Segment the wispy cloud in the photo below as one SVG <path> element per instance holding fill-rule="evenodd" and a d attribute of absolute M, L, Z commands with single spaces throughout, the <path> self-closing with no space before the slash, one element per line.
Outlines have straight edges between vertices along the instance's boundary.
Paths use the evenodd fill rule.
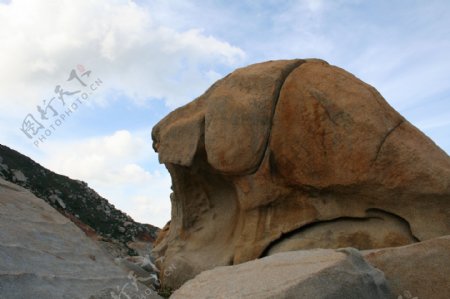
<path fill-rule="evenodd" d="M 188 96 L 202 92 L 214 79 L 210 75 L 216 65 L 233 65 L 244 57 L 244 52 L 239 48 L 212 36 L 203 34 L 201 30 L 190 28 L 178 31 L 159 24 L 154 20 L 151 10 L 142 7 L 130 1 L 108 1 L 104 0 L 92 1 L 56 1 L 14 0 L 8 5 L 0 5 L 0 37 L 2 41 L 0 45 L 0 104 L 7 104 L 11 102 L 24 104 L 38 101 L 52 89 L 56 83 L 66 79 L 68 70 L 79 63 L 91 68 L 104 79 L 106 85 L 126 95 L 132 100 L 141 102 L 153 98 L 165 99 L 170 106 L 176 106 L 189 100 Z"/>
<path fill-rule="evenodd" d="M 211 83 L 237 67 L 265 60 L 315 57 L 324 59 L 349 71 L 378 89 L 387 100 L 407 118 L 428 134 L 449 153 L 449 133 L 450 89 L 450 6 L 446 0 L 417 1 L 303 0 L 235 1 L 97 0 L 68 1 L 14 0 L 0 5 L 0 134 L 2 141 L 29 154 L 54 170 L 86 181 L 107 198 L 139 220 L 162 225 L 169 217 L 170 176 L 158 162 L 150 144 L 150 126 L 172 109 L 191 100 L 202 93 Z M 80 112 L 39 150 L 29 150 L 18 128 L 24 116 L 49 94 L 57 84 L 65 80 L 71 68 L 80 63 L 90 68 L 105 82 L 104 88 L 92 98 L 93 105 L 88 112 Z M 166 107 L 151 109 L 150 99 L 160 99 Z M 130 125 L 139 118 L 143 130 Z M 87 135 L 81 139 L 80 132 Z"/>
<path fill-rule="evenodd" d="M 157 157 L 148 141 L 150 129 L 138 132 L 130 132 L 126 130 L 117 131 L 110 135 L 93 138 L 80 139 L 67 142 L 50 141 L 44 144 L 46 155 L 41 161 L 43 165 L 54 171 L 67 175 L 72 178 L 86 181 L 93 188 L 121 209 L 130 214 L 136 220 L 162 226 L 169 220 L 170 210 L 169 195 L 171 191 L 170 186 L 170 177 L 163 167 L 158 164 Z"/>

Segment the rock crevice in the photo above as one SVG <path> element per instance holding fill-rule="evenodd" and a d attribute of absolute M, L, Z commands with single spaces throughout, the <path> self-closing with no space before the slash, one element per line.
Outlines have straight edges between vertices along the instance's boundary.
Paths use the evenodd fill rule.
<path fill-rule="evenodd" d="M 402 125 L 405 121 L 403 118 L 399 123 L 387 131 L 387 132 L 383 137 L 378 147 L 377 146 L 376 154 L 374 160 L 374 162 L 377 161 L 377 160 L 382 149 L 386 141 L 393 132 Z"/>
<path fill-rule="evenodd" d="M 268 134 L 266 139 L 266 143 L 264 147 L 264 152 L 266 152 L 269 148 L 269 144 L 271 136 L 273 121 L 281 90 L 285 82 L 288 77 L 293 71 L 307 61 L 303 60 L 299 60 L 299 61 L 291 66 L 290 66 L 285 70 L 285 74 L 282 75 L 280 84 L 277 86 L 276 91 L 274 97 L 274 103 L 272 111 L 270 118 L 270 125 Z M 263 155 L 252 172 L 250 173 L 253 173 L 257 171 L 260 167 L 264 159 L 264 155 Z"/>
<path fill-rule="evenodd" d="M 409 244 L 420 241 L 413 234 L 409 224 L 406 220 L 397 215 L 378 209 L 367 209 L 365 217 L 340 217 L 328 220 L 316 221 L 303 226 L 283 234 L 277 239 L 269 244 L 261 256 L 262 257 L 281 252 L 289 251 L 297 249 L 330 248 L 356 247 L 361 250 L 382 247 L 386 245 L 391 246 L 400 246 Z"/>

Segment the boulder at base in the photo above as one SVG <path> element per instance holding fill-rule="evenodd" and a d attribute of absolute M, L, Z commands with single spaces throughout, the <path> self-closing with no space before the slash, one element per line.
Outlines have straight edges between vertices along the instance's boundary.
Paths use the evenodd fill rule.
<path fill-rule="evenodd" d="M 157 242 L 154 252 L 160 259 L 163 286 L 177 288 L 202 271 L 218 266 L 238 264 L 279 252 L 302 249 L 354 247 L 361 250 L 405 245 L 450 234 L 450 157 L 390 106 L 377 90 L 344 70 L 317 59 L 267 61 L 238 69 L 214 84 L 200 97 L 170 113 L 152 129 L 153 146 L 171 174 L 173 189 L 171 223 Z"/>
<path fill-rule="evenodd" d="M 171 298 L 176 299 L 194 298 L 198 299 L 215 298 L 222 298 L 226 299 L 243 298 L 261 299 L 266 298 L 283 299 L 281 298 L 312 299 L 338 298 L 355 299 L 363 298 L 368 299 L 392 298 L 382 273 L 366 263 L 358 251 L 354 249 L 333 250 L 329 249 L 317 249 L 301 251 L 281 253 L 268 257 L 234 266 L 226 266 L 203 272 L 193 279 L 189 281 L 173 294 Z"/>
<path fill-rule="evenodd" d="M 403 298 L 419 298 L 448 299 L 450 296 L 450 236 L 442 237 L 406 246 L 374 250 L 369 252 L 364 253 L 365 259 L 375 267 L 383 271 L 390 286 L 394 294 Z"/>
<path fill-rule="evenodd" d="M 0 298 L 26 299 L 31 298 L 41 299 L 116 298 L 121 294 L 121 298 L 126 298 L 125 293 L 134 298 L 139 295 L 145 298 L 160 298 L 155 292 L 148 289 L 131 278 L 103 251 L 75 225 L 43 200 L 36 197 L 28 191 L 0 178 Z"/>

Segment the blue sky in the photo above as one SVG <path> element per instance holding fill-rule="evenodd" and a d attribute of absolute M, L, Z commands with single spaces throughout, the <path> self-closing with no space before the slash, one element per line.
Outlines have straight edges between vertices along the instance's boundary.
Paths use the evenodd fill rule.
<path fill-rule="evenodd" d="M 356 0 L 240 1 L 140 1 L 100 0 L 60 1 L 14 0 L 0 2 L 0 142 L 24 153 L 54 171 L 85 181 L 114 204 L 137 220 L 162 226 L 170 217 L 170 178 L 164 167 L 158 164 L 157 155 L 152 151 L 150 132 L 153 125 L 173 109 L 190 101 L 203 92 L 212 83 L 238 67 L 265 60 L 315 57 L 324 59 L 351 72 L 361 79 L 376 87 L 392 106 L 435 141 L 442 148 L 450 154 L 450 18 L 450 1 L 360 1 Z M 36 107 L 52 97 L 57 84 L 69 88 L 68 76 L 79 64 L 92 71 L 89 80 L 100 78 L 103 83 L 38 147 L 19 130 L 26 115 L 30 113 L 39 118 Z M 58 112 L 62 113 L 63 106 L 58 106 Z"/>

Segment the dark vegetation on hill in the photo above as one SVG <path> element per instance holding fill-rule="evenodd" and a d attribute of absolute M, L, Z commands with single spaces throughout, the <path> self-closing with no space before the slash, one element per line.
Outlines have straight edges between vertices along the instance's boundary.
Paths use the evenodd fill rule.
<path fill-rule="evenodd" d="M 82 181 L 70 179 L 69 177 L 57 174 L 45 168 L 31 159 L 8 147 L 0 144 L 0 177 L 19 185 L 29 190 L 38 197 L 43 199 L 61 213 L 73 221 L 86 232 L 93 230 L 106 241 L 111 240 L 116 240 L 126 246 L 129 250 L 128 254 L 133 255 L 133 249 L 128 248 L 126 244 L 133 241 L 148 241 L 152 242 L 155 238 L 159 229 L 152 225 L 135 222 L 130 216 L 117 209 L 104 198 L 99 195 L 84 182 Z"/>

